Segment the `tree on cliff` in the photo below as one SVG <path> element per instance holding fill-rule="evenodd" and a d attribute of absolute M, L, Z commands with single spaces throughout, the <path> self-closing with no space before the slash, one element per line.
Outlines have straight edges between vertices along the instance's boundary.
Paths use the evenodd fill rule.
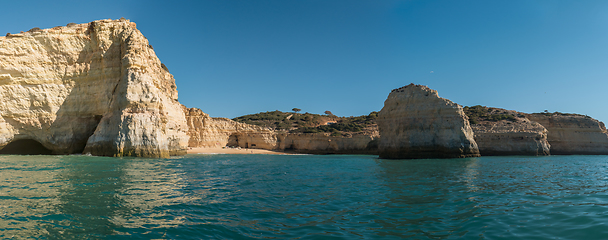
<path fill-rule="evenodd" d="M 330 111 L 325 111 L 324 113 L 327 115 L 331 116 L 335 115 Z"/>
<path fill-rule="evenodd" d="M 302 110 L 298 108 L 294 108 L 291 110 L 295 113 L 299 112 L 300 111 Z"/>

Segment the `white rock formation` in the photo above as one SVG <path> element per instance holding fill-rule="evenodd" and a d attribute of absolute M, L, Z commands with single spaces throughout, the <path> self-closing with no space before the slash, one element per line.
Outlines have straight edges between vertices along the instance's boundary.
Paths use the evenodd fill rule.
<path fill-rule="evenodd" d="M 345 136 L 333 136 L 329 133 L 287 133 L 283 134 L 280 134 L 279 141 L 280 139 L 279 149 L 284 150 L 293 151 L 298 153 L 319 154 L 377 154 L 378 151 L 377 144 L 378 135 L 369 135 L 364 133 Z"/>
<path fill-rule="evenodd" d="M 213 118 L 199 109 L 195 108 L 184 108 L 189 129 L 188 134 L 190 136 L 189 147 L 215 148 L 228 146 L 274 150 L 278 150 L 277 134 L 273 130 L 253 125 L 241 123 L 225 118 Z"/>
<path fill-rule="evenodd" d="M 90 153 L 94 155 L 117 156 L 166 157 L 185 153 L 188 140 L 185 117 L 177 98 L 176 86 L 173 77 L 159 60 L 147 40 L 136 28 L 136 24 L 125 20 L 100 20 L 85 24 L 72 24 L 68 27 L 56 27 L 51 29 L 33 30 L 19 34 L 10 34 L 0 39 L 0 115 L 0 148 L 14 141 L 29 139 L 39 142 L 55 154 Z"/>
<path fill-rule="evenodd" d="M 195 108 L 184 108 L 189 129 L 187 134 L 190 136 L 189 147 L 200 147 L 204 148 L 225 147 L 236 147 L 284 151 L 289 151 L 301 153 L 320 154 L 377 154 L 377 145 L 374 145 L 378 136 L 377 132 L 356 134 L 347 136 L 333 136 L 329 133 L 290 133 L 238 122 L 224 118 L 213 118 L 199 109 Z"/>
<path fill-rule="evenodd" d="M 425 86 L 411 84 L 404 87 L 392 90 L 379 113 L 378 124 L 380 135 L 379 152 L 381 158 L 399 159 L 418 158 L 446 158 L 475 157 L 480 156 L 478 148 L 473 136 L 473 132 L 470 127 L 468 119 L 461 106 L 449 100 L 439 97 L 437 92 Z"/>
<path fill-rule="evenodd" d="M 543 125 L 548 131 L 547 139 L 551 146 L 551 154 L 558 155 L 570 155 L 574 154 L 581 155 L 608 155 L 608 132 L 603 122 L 597 120 L 590 117 L 576 114 L 545 113 L 538 113 L 536 114 L 527 114 L 526 117 Z"/>
<path fill-rule="evenodd" d="M 540 124 L 530 120 L 522 113 L 510 110 L 477 106 L 465 109 L 465 113 L 474 110 L 481 111 L 485 116 L 483 117 L 472 115 L 467 116 L 471 119 L 475 119 L 476 124 L 471 124 L 475 140 L 478 145 L 481 156 L 502 155 L 550 155 L 550 146 L 547 140 L 547 130 Z M 511 119 L 497 119 L 491 120 L 493 116 L 509 116 Z"/>

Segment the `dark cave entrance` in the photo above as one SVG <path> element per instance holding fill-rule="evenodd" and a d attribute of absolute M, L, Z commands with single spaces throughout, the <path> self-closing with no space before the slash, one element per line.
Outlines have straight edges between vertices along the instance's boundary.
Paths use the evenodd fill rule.
<path fill-rule="evenodd" d="M 42 144 L 37 141 L 30 139 L 22 139 L 13 141 L 0 150 L 0 154 L 24 155 L 51 155 L 52 151 L 43 146 Z"/>

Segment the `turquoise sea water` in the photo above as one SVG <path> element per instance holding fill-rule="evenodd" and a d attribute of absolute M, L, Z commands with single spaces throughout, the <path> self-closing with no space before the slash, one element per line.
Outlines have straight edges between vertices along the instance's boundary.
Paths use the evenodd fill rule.
<path fill-rule="evenodd" d="M 169 159 L 112 158 L 81 156 L 0 156 L 0 238 L 33 239 L 403 239 L 608 239 L 608 156 L 489 157 L 437 160 L 380 160 L 375 156 L 192 155 Z"/>

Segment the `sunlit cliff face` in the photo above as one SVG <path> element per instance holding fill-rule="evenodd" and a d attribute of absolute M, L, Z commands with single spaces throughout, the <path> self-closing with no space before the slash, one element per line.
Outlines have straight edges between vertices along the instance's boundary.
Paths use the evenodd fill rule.
<path fill-rule="evenodd" d="M 551 154 L 561 155 L 559 154 L 570 155 L 574 154 L 587 155 L 604 155 L 608 154 L 608 135 L 604 123 L 587 116 L 572 114 L 528 114 L 527 117 L 534 121 L 538 122 L 548 129 L 547 139 L 551 146 Z"/>
<path fill-rule="evenodd" d="M 187 141 L 185 117 L 177 100 L 177 93 L 174 78 L 161 63 L 146 39 L 129 20 L 101 20 L 85 24 L 72 24 L 68 26 L 41 30 L 37 29 L 18 34 L 10 34 L 0 39 L 0 148 L 15 140 L 28 139 L 37 141 L 55 154 L 88 153 L 95 155 L 164 157 L 185 153 Z"/>
<path fill-rule="evenodd" d="M 408 158 L 448 158 L 471 157 L 479 156 L 479 150 L 467 117 L 464 113 L 461 106 L 447 99 L 439 97 L 437 92 L 425 86 L 411 84 L 392 91 L 385 102 L 383 107 L 378 116 L 378 124 L 380 135 L 379 154 L 381 158 L 403 159 Z"/>

